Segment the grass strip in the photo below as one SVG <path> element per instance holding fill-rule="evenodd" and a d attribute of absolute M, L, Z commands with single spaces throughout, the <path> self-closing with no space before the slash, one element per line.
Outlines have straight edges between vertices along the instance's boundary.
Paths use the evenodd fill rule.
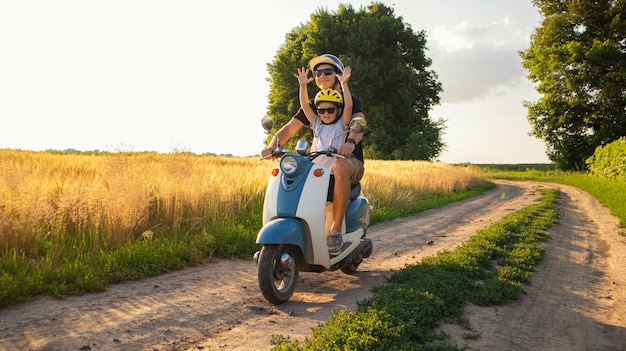
<path fill-rule="evenodd" d="M 342 310 L 334 313 L 325 325 L 313 330 L 313 335 L 300 342 L 281 335 L 272 336 L 273 350 L 427 350 L 431 351 L 458 350 L 457 346 L 444 343 L 446 336 L 436 331 L 442 320 L 455 321 L 464 326 L 463 306 L 469 301 L 478 305 L 489 306 L 506 304 L 516 299 L 523 293 L 522 284 L 528 280 L 536 263 L 543 257 L 544 250 L 540 243 L 547 239 L 546 230 L 558 222 L 558 190 L 544 189 L 538 203 L 526 207 L 481 230 L 453 251 L 443 251 L 434 256 L 426 257 L 419 263 L 406 267 L 388 277 L 388 283 L 374 288 L 374 296 L 358 303 L 357 311 Z"/>

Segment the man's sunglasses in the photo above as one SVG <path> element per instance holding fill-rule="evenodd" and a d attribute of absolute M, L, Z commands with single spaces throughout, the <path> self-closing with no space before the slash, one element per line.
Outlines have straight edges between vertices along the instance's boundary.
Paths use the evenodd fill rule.
<path fill-rule="evenodd" d="M 335 113 L 336 109 L 337 108 L 319 108 L 318 110 L 317 108 L 318 115 L 329 113 L 330 114 Z"/>
<path fill-rule="evenodd" d="M 336 71 L 332 68 L 323 68 L 325 69 L 316 70 L 313 72 L 316 77 L 320 77 L 322 74 L 326 75 L 330 75 L 334 73 Z"/>

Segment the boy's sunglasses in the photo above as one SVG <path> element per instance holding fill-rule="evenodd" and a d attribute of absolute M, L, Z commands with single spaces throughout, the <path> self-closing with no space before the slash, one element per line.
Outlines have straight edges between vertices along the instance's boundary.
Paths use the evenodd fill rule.
<path fill-rule="evenodd" d="M 316 70 L 313 72 L 316 77 L 320 77 L 322 74 L 326 75 L 330 75 L 336 71 L 332 68 L 326 68 L 324 69 Z"/>
<path fill-rule="evenodd" d="M 330 114 L 334 113 L 336 110 L 336 108 L 319 108 L 318 110 L 317 108 L 318 115 L 329 113 Z"/>

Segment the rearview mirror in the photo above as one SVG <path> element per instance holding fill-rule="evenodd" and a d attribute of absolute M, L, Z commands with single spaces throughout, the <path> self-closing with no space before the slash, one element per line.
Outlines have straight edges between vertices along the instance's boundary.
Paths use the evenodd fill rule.
<path fill-rule="evenodd" d="M 263 128 L 267 131 L 271 131 L 274 125 L 274 121 L 273 120 L 269 115 L 264 115 L 266 116 L 262 117 L 261 123 Z"/>
<path fill-rule="evenodd" d="M 360 134 L 364 133 L 367 129 L 367 123 L 365 119 L 361 117 L 356 117 L 351 120 L 349 127 L 350 130 L 356 133 Z"/>

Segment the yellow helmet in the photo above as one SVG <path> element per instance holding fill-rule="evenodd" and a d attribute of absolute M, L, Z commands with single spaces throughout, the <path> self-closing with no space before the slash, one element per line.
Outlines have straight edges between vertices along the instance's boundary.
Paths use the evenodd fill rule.
<path fill-rule="evenodd" d="M 322 89 L 315 95 L 314 102 L 316 106 L 321 102 L 331 102 L 336 104 L 340 107 L 343 107 L 343 98 L 341 94 L 336 90 L 328 88 L 329 89 Z"/>

